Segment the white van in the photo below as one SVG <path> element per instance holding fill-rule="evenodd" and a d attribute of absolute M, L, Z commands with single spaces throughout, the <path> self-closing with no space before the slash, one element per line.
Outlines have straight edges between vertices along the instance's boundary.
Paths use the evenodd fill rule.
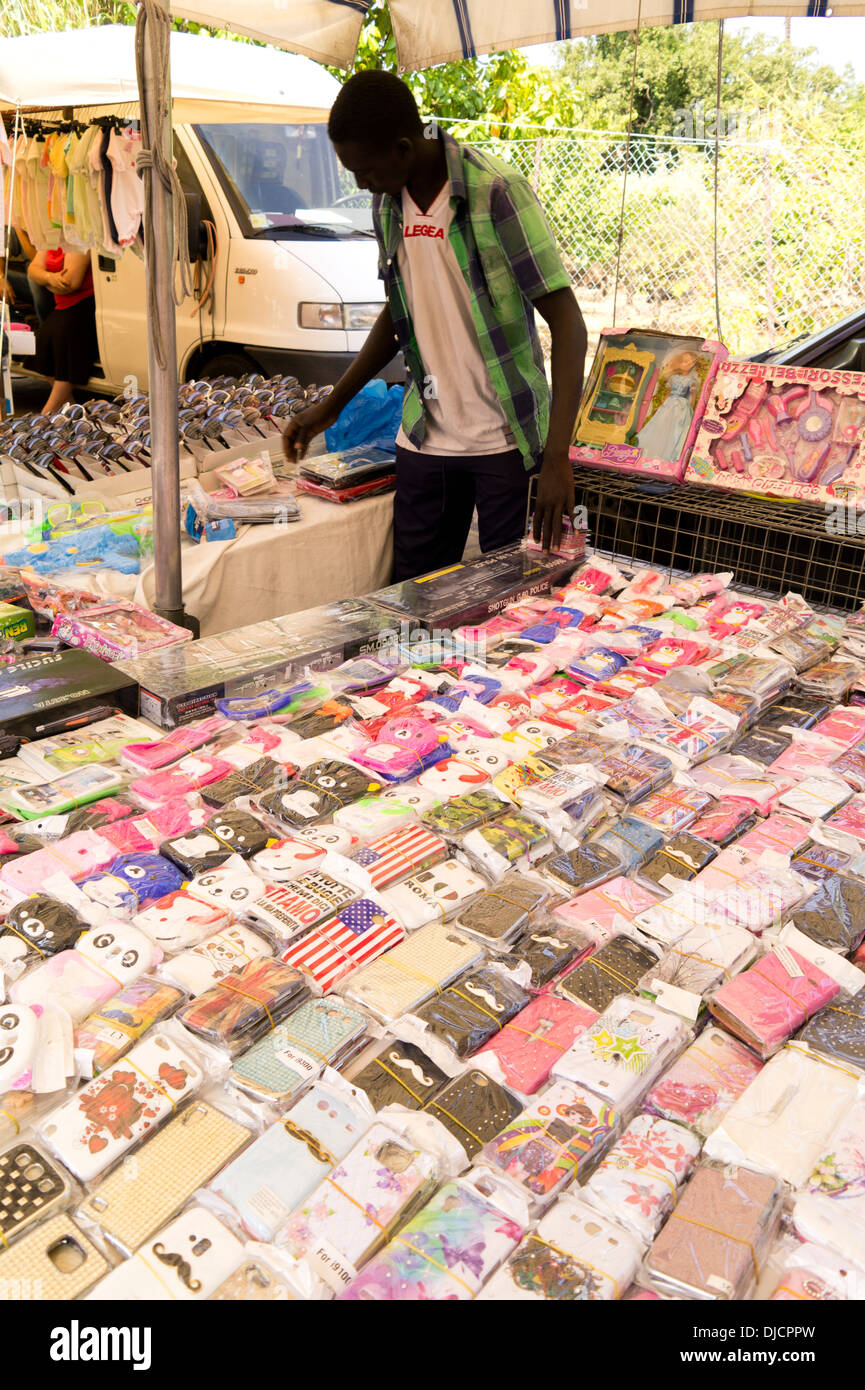
<path fill-rule="evenodd" d="M 368 194 L 358 191 L 340 168 L 327 135 L 326 116 L 340 86 L 324 69 L 305 58 L 247 44 L 172 32 L 171 47 L 175 160 L 188 202 L 190 254 L 199 260 L 199 285 L 211 287 L 203 305 L 190 298 L 177 310 L 178 380 L 254 371 L 294 373 L 305 384 L 334 382 L 363 343 L 384 302 Z M 82 121 L 109 113 L 136 116 L 133 28 L 106 26 L 0 41 L 0 105 L 10 137 L 14 119 L 10 101 L 55 120 L 65 113 Z M 100 357 L 92 387 L 118 393 L 133 379 L 144 388 L 147 383 L 144 264 L 129 250 L 117 259 L 92 251 Z M 210 260 L 207 222 L 212 224 L 216 255 Z M 391 380 L 403 379 L 396 360 L 385 374 Z"/>

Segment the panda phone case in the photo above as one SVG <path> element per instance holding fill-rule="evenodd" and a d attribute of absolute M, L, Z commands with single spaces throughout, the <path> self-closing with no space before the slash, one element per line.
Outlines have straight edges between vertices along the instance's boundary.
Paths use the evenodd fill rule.
<path fill-rule="evenodd" d="M 72 1199 L 73 1185 L 60 1167 L 36 1146 L 26 1142 L 17 1142 L 0 1153 L 0 1244 L 5 1248 L 36 1224 L 61 1211 Z"/>
<path fill-rule="evenodd" d="M 6 1297 L 29 1301 L 64 1301 L 78 1298 L 107 1273 L 109 1266 L 104 1257 L 66 1214 L 59 1214 L 37 1226 L 0 1255 L 0 1288 L 6 1289 Z"/>
<path fill-rule="evenodd" d="M 202 1084 L 205 1075 L 193 1057 L 166 1035 L 160 1033 L 137 1044 L 130 1053 L 49 1115 L 40 1128 L 41 1136 L 75 1177 L 86 1183 L 99 1175 L 132 1146 L 145 1137 Z"/>
<path fill-rule="evenodd" d="M 128 1257 L 175 1215 L 198 1188 L 209 1182 L 217 1172 L 246 1146 L 252 1136 L 249 1130 L 204 1101 L 194 1101 L 173 1118 L 139 1152 L 128 1156 L 98 1187 L 77 1211 L 78 1218 L 98 1225 L 107 1241 Z"/>

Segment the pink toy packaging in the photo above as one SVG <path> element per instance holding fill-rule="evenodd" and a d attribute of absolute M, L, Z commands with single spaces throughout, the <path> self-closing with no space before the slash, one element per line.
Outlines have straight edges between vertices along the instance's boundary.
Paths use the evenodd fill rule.
<path fill-rule="evenodd" d="M 101 659 L 112 662 L 136 657 L 175 643 L 191 640 L 192 633 L 131 602 L 118 600 L 75 613 L 60 612 L 52 626 L 52 635 L 60 637 L 68 646 L 85 648 Z"/>
<path fill-rule="evenodd" d="M 574 462 L 635 474 L 648 474 L 682 481 L 689 454 L 709 399 L 716 374 L 728 351 L 718 342 L 651 331 L 606 329 L 601 336 L 577 420 L 570 455 Z"/>
<path fill-rule="evenodd" d="M 856 500 L 865 488 L 865 373 L 830 368 L 785 366 L 732 359 L 720 365 L 687 468 L 687 481 L 814 503 Z"/>

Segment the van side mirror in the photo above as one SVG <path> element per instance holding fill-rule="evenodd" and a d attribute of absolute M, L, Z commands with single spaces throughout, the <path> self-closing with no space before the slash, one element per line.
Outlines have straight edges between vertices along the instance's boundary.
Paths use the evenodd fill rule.
<path fill-rule="evenodd" d="M 201 198 L 199 193 L 183 189 L 187 214 L 187 230 L 188 252 L 190 262 L 194 263 L 199 260 L 205 260 L 207 253 L 207 243 L 206 230 L 201 219 Z"/>

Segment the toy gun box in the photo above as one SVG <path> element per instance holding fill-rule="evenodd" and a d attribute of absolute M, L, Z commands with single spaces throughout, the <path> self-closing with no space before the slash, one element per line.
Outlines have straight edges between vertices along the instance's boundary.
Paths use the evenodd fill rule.
<path fill-rule="evenodd" d="M 111 704 L 132 715 L 138 714 L 138 684 L 128 674 L 83 650 L 71 649 L 58 652 L 32 655 L 0 669 L 0 728 L 5 733 L 27 738 L 38 737 L 49 725 L 82 712 L 96 704 Z"/>

